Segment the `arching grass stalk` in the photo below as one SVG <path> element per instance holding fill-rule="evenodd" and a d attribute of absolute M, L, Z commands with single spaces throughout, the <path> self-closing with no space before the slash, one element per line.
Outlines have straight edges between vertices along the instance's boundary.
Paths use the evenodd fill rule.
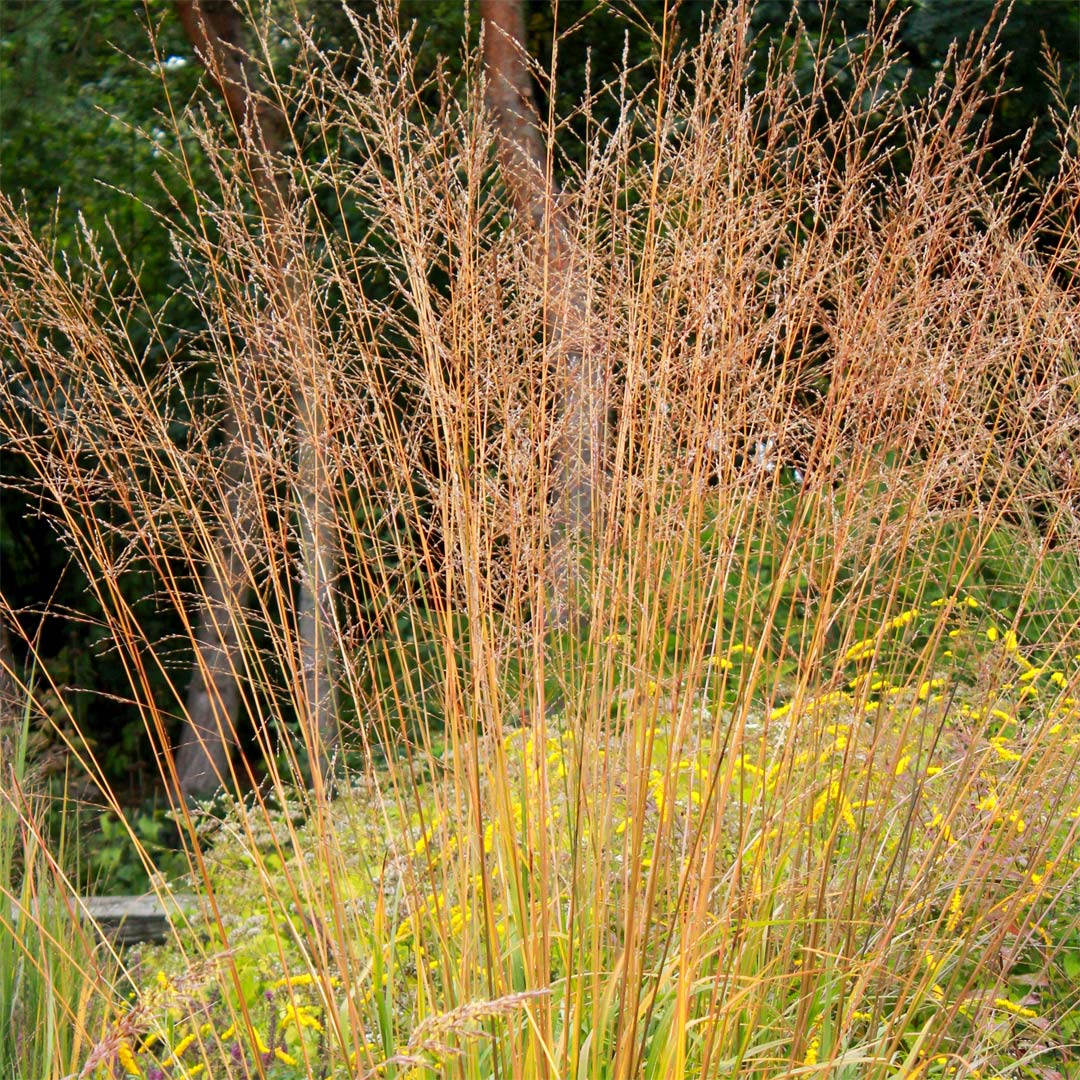
<path fill-rule="evenodd" d="M 955 56 L 922 102 L 904 98 L 888 18 L 842 63 L 821 44 L 807 82 L 795 48 L 753 66 L 745 11 L 733 9 L 709 27 L 699 47 L 663 61 L 664 95 L 621 87 L 619 123 L 595 124 L 563 183 L 567 255 L 589 283 L 586 311 L 604 333 L 610 456 L 596 491 L 604 527 L 578 554 L 587 621 L 554 631 L 546 618 L 553 450 L 561 444 L 544 329 L 549 296 L 498 182 L 474 55 L 457 83 L 420 70 L 413 40 L 388 13 L 362 19 L 347 63 L 298 24 L 259 31 L 251 62 L 272 61 L 281 38 L 298 43 L 289 79 L 267 62 L 261 80 L 301 142 L 287 161 L 291 214 L 271 261 L 244 202 L 245 160 L 210 113 L 176 107 L 175 169 L 194 138 L 215 180 L 168 223 L 179 272 L 206 333 L 177 347 L 162 328 L 154 364 L 130 344 L 130 312 L 143 302 L 88 226 L 79 260 L 58 261 L 7 202 L 1 204 L 0 336 L 10 376 L 0 391 L 0 431 L 23 456 L 21 476 L 81 566 L 163 764 L 188 675 L 175 642 L 194 652 L 198 610 L 220 610 L 236 645 L 236 688 L 254 745 L 226 779 L 242 796 L 219 807 L 176 807 L 202 914 L 166 945 L 124 958 L 135 996 L 82 1059 L 86 1075 L 254 1077 L 700 1077 L 971 1078 L 1075 1070 L 1080 602 L 1077 482 L 1078 164 L 1072 151 L 1044 190 L 1031 188 L 1022 156 L 997 162 L 979 124 L 1000 59 L 985 42 Z M 293 384 L 319 386 L 325 475 L 334 481 L 336 687 L 352 755 L 338 800 L 309 792 L 294 732 L 310 709 L 296 599 L 300 544 Z M 309 306 L 302 343 L 266 307 L 282 264 Z M 216 607 L 200 591 L 209 565 L 239 576 L 251 604 Z M 126 574 L 149 574 L 160 635 Z M 225 459 L 218 427 L 226 414 L 244 463 Z"/>

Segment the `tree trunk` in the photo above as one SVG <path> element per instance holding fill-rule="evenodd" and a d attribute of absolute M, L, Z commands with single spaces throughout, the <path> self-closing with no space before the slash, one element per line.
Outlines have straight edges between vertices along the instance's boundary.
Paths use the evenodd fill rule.
<path fill-rule="evenodd" d="M 176 755 L 178 794 L 185 798 L 208 798 L 230 777 L 231 753 L 237 742 L 236 725 L 239 709 L 240 620 L 249 589 L 238 538 L 246 533 L 254 506 L 248 490 L 252 481 L 246 469 L 235 416 L 230 413 L 225 421 L 226 455 L 222 476 L 227 487 L 224 502 L 224 522 L 218 527 L 202 580 L 201 596 L 204 602 L 199 614 L 195 635 L 196 657 L 185 706 L 185 725 Z"/>
<path fill-rule="evenodd" d="M 533 98 L 525 48 L 524 8 L 521 0 L 480 0 L 488 105 L 496 124 L 502 173 L 517 212 L 530 231 L 537 250 L 536 261 L 545 286 L 547 343 L 554 353 L 556 373 L 556 432 L 550 450 L 554 478 L 548 576 L 551 595 L 551 621 L 558 627 L 579 622 L 585 615 L 580 606 L 581 567 L 580 550 L 597 531 L 599 482 L 602 471 L 605 415 L 603 344 L 592 331 L 584 268 L 577 259 L 560 192 L 551 180 L 548 156 Z"/>
<path fill-rule="evenodd" d="M 289 125 L 277 103 L 261 92 L 262 82 L 245 49 L 245 24 L 240 10 L 229 0 L 176 0 L 176 10 L 198 57 L 223 96 L 238 136 L 261 215 L 268 259 L 277 279 L 277 294 L 270 301 L 287 327 L 286 340 L 294 351 L 292 394 L 297 426 L 296 476 L 301 544 L 297 631 L 305 691 L 297 705 L 315 783 L 328 784 L 331 755 L 338 739 L 334 629 L 333 582 L 338 561 L 333 508 L 333 490 L 326 472 L 322 445 L 324 418 L 319 385 L 308 383 L 303 373 L 316 370 L 311 314 L 289 259 L 288 176 L 279 164 Z M 207 605 L 201 617 L 198 642 L 201 655 L 188 697 L 189 717 L 177 764 L 182 792 L 189 795 L 226 762 L 237 710 L 238 625 L 245 586 L 234 572 L 239 552 L 222 550 L 220 575 L 212 566 L 203 582 Z M 231 462 L 243 459 L 239 445 L 229 451 Z M 245 535 L 247 522 L 240 521 L 234 535 Z M 235 419 L 229 424 L 233 438 L 240 438 Z M 233 542 L 223 532 L 220 539 L 224 549 Z"/>

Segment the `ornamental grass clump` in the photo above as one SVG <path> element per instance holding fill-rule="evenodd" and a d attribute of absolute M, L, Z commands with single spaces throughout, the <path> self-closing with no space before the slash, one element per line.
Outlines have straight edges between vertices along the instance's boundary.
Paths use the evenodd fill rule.
<path fill-rule="evenodd" d="M 0 799 L 0 1075 L 55 1080 L 80 1068 L 92 1048 L 97 1032 L 87 1020 L 98 1008 L 102 997 L 109 999 L 116 993 L 118 965 L 112 952 L 99 947 L 91 931 L 71 917 L 70 882 L 64 873 L 74 839 L 66 832 L 51 838 L 47 826 L 50 800 L 40 770 L 33 765 L 30 688 L 0 679 L 0 773 L 4 784 Z"/>
<path fill-rule="evenodd" d="M 80 253 L 60 261 L 4 202 L 0 329 L 6 360 L 0 428 L 90 585 L 161 757 L 188 699 L 177 657 L 201 656 L 197 612 L 214 612 L 223 659 L 267 774 L 248 785 L 238 758 L 223 778 L 241 797 L 175 808 L 202 912 L 161 947 L 126 955 L 130 995 L 101 996 L 82 1076 L 336 1078 L 365 1076 L 985 1078 L 1064 1077 L 1077 1068 L 1080 783 L 1080 405 L 1076 113 L 1061 112 L 1061 169 L 1041 190 L 1031 186 L 1022 149 L 1002 160 L 980 126 L 1002 61 L 988 40 L 957 51 L 923 100 L 908 100 L 888 17 L 844 61 L 845 91 L 824 45 L 805 79 L 797 42 L 761 60 L 736 9 L 684 53 L 659 40 L 656 79 L 638 93 L 627 79 L 589 93 L 581 119 L 614 95 L 618 116 L 561 156 L 563 243 L 588 298 L 587 348 L 603 362 L 604 454 L 594 461 L 590 530 L 567 531 L 560 511 L 566 353 L 548 335 L 549 276 L 500 182 L 474 54 L 458 80 L 420 70 L 415 40 L 384 13 L 357 22 L 352 58 L 327 55 L 301 25 L 261 29 L 256 59 L 284 35 L 297 44 L 288 81 L 263 74 L 296 139 L 296 154 L 271 164 L 290 178 L 271 260 L 245 187 L 251 159 L 224 136 L 211 99 L 175 112 L 177 171 L 193 138 L 215 181 L 167 222 L 185 290 L 207 330 L 179 346 L 146 314 L 160 351 L 151 360 L 130 343 L 138 284 L 110 270 L 105 243 L 88 223 Z M 313 535 L 332 536 L 333 604 L 315 654 L 333 675 L 342 737 L 334 799 L 321 772 L 300 590 Z M 134 569 L 153 573 L 155 606 L 177 629 L 160 640 L 117 582 Z M 553 545 L 573 548 L 574 575 L 551 574 Z"/>

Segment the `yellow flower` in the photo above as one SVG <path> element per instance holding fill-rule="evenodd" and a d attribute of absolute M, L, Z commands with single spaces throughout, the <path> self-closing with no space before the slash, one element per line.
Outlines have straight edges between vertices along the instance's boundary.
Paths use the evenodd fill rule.
<path fill-rule="evenodd" d="M 811 813 L 811 823 L 816 824 L 824 813 L 827 806 L 832 802 L 836 802 L 842 817 L 850 829 L 857 829 L 857 824 L 850 802 L 842 791 L 837 781 L 832 781 L 827 789 L 821 793 L 815 801 Z"/>
<path fill-rule="evenodd" d="M 845 654 L 844 659 L 849 661 L 865 659 L 873 653 L 876 642 L 875 638 L 868 638 L 857 642 L 849 648 Z"/>
<path fill-rule="evenodd" d="M 960 891 L 954 889 L 950 902 L 948 915 L 945 926 L 946 932 L 950 934 L 954 933 L 960 921 L 963 909 Z"/>
<path fill-rule="evenodd" d="M 295 1006 L 290 1003 L 285 1009 L 279 1022 L 279 1029 L 283 1029 L 294 1022 L 298 1028 L 310 1028 L 320 1033 L 324 1031 L 323 1025 L 313 1014 L 313 1006 Z"/>
<path fill-rule="evenodd" d="M 990 741 L 990 746 L 1001 759 L 1008 762 L 1018 761 L 1022 760 L 1022 755 L 1013 751 L 1004 745 L 1005 739 L 1003 736 L 995 736 Z"/>
<path fill-rule="evenodd" d="M 142 1071 L 138 1065 L 131 1047 L 127 1042 L 121 1042 L 117 1050 L 117 1058 L 127 1074 L 131 1076 L 143 1077 Z"/>
<path fill-rule="evenodd" d="M 287 987 L 311 986 L 314 982 L 314 978 L 312 974 L 308 973 L 278 979 L 271 984 L 271 989 L 275 990 Z"/>
<path fill-rule="evenodd" d="M 192 1044 L 197 1037 L 192 1033 L 183 1038 L 172 1050 L 171 1058 L 163 1064 L 167 1067 L 178 1063 L 179 1059 Z"/>
<path fill-rule="evenodd" d="M 1017 1004 L 1006 998 L 996 998 L 994 1001 L 995 1006 L 1001 1009 L 1019 1017 L 1029 1019 L 1034 1019 L 1038 1018 L 1038 1014 L 1035 1010 Z"/>

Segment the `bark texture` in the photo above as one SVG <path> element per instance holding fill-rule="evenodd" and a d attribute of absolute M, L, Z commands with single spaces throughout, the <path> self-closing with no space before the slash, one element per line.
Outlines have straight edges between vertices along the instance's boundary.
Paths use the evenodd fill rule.
<path fill-rule="evenodd" d="M 551 179 L 549 157 L 534 101 L 526 51 L 524 6 L 521 0 L 481 0 L 487 104 L 497 128 L 501 171 L 516 210 L 535 246 L 535 262 L 545 288 L 547 341 L 557 370 L 555 433 L 549 452 L 554 476 L 549 563 L 552 622 L 559 627 L 578 622 L 586 616 L 579 605 L 580 549 L 596 531 L 603 460 L 605 414 L 604 347 L 590 317 L 586 269 L 575 248 L 562 194 Z"/>
<path fill-rule="evenodd" d="M 304 693 L 297 703 L 315 783 L 329 783 L 330 759 L 338 739 L 333 584 L 338 560 L 331 483 L 325 467 L 322 366 L 315 342 L 311 308 L 296 275 L 293 253 L 299 242 L 289 210 L 289 178 L 281 163 L 289 125 L 277 102 L 264 93 L 261 78 L 247 51 L 245 18 L 232 0 L 176 0 L 176 10 L 199 59 L 221 93 L 237 134 L 261 215 L 266 256 L 273 279 L 270 301 L 276 323 L 286 329 L 281 337 L 292 352 L 292 395 L 296 426 L 296 482 L 301 554 L 297 629 Z M 237 539 L 253 532 L 242 518 L 218 536 L 221 547 L 202 585 L 207 602 L 197 628 L 200 656 L 189 694 L 189 721 L 178 751 L 177 766 L 181 791 L 186 795 L 207 793 L 225 777 L 238 707 L 239 620 L 245 588 Z M 234 418 L 228 423 L 232 440 L 225 465 L 239 495 L 230 512 L 242 512 L 244 487 L 257 481 L 243 469 L 239 428 Z M 253 356 L 254 364 L 270 359 Z"/>
<path fill-rule="evenodd" d="M 237 742 L 236 727 L 240 703 L 239 680 L 242 659 L 239 634 L 239 622 L 249 591 L 240 531 L 245 530 L 252 515 L 251 479 L 246 468 L 235 417 L 230 414 L 225 422 L 226 456 L 223 466 L 223 519 L 217 529 L 201 582 L 202 605 L 198 614 L 195 632 L 196 656 L 185 705 L 185 724 L 176 754 L 177 785 L 182 798 L 209 798 L 230 776 L 231 753 Z"/>

